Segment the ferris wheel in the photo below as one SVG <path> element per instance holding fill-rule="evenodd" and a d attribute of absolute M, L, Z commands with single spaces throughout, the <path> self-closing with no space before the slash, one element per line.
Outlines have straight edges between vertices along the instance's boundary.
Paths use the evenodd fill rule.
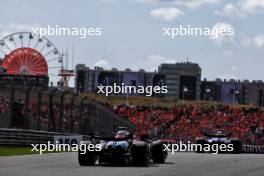
<path fill-rule="evenodd" d="M 22 75 L 43 76 L 58 76 L 59 71 L 63 66 L 63 60 L 62 56 L 59 51 L 53 43 L 45 37 L 36 35 L 31 32 L 17 32 L 4 37 L 4 38 L 0 39 L 0 54 L 3 55 L 2 65 L 6 70 L 7 74 L 16 75 Z"/>

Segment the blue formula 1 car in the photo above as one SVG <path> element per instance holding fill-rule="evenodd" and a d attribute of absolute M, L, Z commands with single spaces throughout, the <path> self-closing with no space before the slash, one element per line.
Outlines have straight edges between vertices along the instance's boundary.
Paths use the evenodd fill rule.
<path fill-rule="evenodd" d="M 95 145 L 100 143 L 101 149 L 100 151 L 88 151 L 88 149 L 84 155 L 80 150 L 78 153 L 78 159 L 80 166 L 95 165 L 97 161 L 100 165 L 105 163 L 112 164 L 130 164 L 140 166 L 147 166 L 151 161 L 154 163 L 164 163 L 167 157 L 167 152 L 163 151 L 164 149 L 163 142 L 159 140 L 149 140 L 147 135 L 141 135 L 140 138 L 135 138 L 135 136 L 127 131 L 125 127 L 120 127 L 113 137 L 109 138 L 101 138 L 98 140 L 92 140 L 85 143 L 86 145 L 93 144 Z"/>
<path fill-rule="evenodd" d="M 242 143 L 240 139 L 231 137 L 232 134 L 228 132 L 226 132 L 222 130 L 217 130 L 210 132 L 206 132 L 202 138 L 197 138 L 196 140 L 196 144 L 198 144 L 202 146 L 202 148 L 200 148 L 195 152 L 200 153 L 211 152 L 213 151 L 207 151 L 204 149 L 208 146 L 211 147 L 214 145 L 218 145 L 218 152 L 216 153 L 233 153 L 238 154 L 242 152 Z M 223 145 L 230 147 L 230 149 L 220 150 L 220 146 Z"/>

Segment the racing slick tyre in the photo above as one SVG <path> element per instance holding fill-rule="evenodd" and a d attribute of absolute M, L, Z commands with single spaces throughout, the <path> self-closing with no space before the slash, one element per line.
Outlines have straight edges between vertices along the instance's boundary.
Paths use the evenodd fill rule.
<path fill-rule="evenodd" d="M 165 163 L 165 158 L 166 160 L 167 153 L 163 151 L 164 147 L 163 146 L 163 142 L 161 141 L 154 141 L 151 146 L 151 148 L 152 158 L 154 163 Z"/>
<path fill-rule="evenodd" d="M 232 153 L 236 154 L 240 154 L 242 151 L 242 144 L 240 140 L 238 139 L 232 139 L 231 142 L 232 145 L 233 143 L 233 152 Z"/>
<path fill-rule="evenodd" d="M 85 150 L 87 151 L 85 153 L 83 149 L 81 151 L 79 147 L 78 154 L 78 161 L 81 166 L 91 166 L 95 165 L 97 158 L 97 152 Z M 84 146 L 86 145 L 82 145 L 80 147 Z"/>
<path fill-rule="evenodd" d="M 204 153 L 205 151 L 204 152 L 205 143 L 206 143 L 205 139 L 197 139 L 196 142 L 196 144 L 201 145 L 201 149 L 200 147 L 197 147 L 196 153 Z"/>
<path fill-rule="evenodd" d="M 147 143 L 143 142 L 139 142 L 139 143 L 133 145 L 131 149 L 132 163 L 133 165 L 138 166 L 148 166 L 149 160 L 149 152 Z"/>

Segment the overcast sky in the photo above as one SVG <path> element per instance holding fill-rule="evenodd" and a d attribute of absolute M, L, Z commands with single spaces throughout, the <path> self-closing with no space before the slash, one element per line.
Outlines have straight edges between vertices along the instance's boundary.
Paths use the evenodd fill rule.
<path fill-rule="evenodd" d="M 218 77 L 223 78 L 230 78 L 255 80 L 264 79 L 264 0 L 73 0 L 1 0 L 0 31 L 1 38 L 10 32 L 21 31 L 30 31 L 31 28 L 37 26 L 42 27 L 59 25 L 61 27 L 98 27 L 102 28 L 102 35 L 90 37 L 83 39 L 77 36 L 47 36 L 60 50 L 67 48 L 71 49 L 74 42 L 75 50 L 75 64 L 79 63 L 83 63 L 90 67 L 97 65 L 107 68 L 114 67 L 120 69 L 130 68 L 134 70 L 144 69 L 150 71 L 154 71 L 160 63 L 169 62 L 177 62 L 186 61 L 186 57 L 192 62 L 198 63 L 202 68 L 202 78 L 206 78 L 212 80 Z M 216 24 L 220 24 L 234 28 L 234 36 L 225 39 L 219 38 L 212 39 L 208 36 L 196 36 L 176 37 L 172 39 L 163 35 L 163 28 L 175 27 L 191 25 L 192 27 L 211 28 Z"/>

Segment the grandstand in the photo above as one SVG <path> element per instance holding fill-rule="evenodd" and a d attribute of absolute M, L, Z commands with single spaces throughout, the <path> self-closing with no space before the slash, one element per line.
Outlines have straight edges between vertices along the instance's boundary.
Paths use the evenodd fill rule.
<path fill-rule="evenodd" d="M 196 137 L 202 136 L 204 132 L 221 129 L 231 132 L 233 136 L 242 139 L 244 144 L 257 145 L 264 145 L 264 113 L 262 109 L 255 108 L 233 107 L 227 105 L 207 106 L 203 106 L 195 104 L 190 104 L 188 105 L 177 105 L 169 107 L 164 107 L 154 106 L 150 107 L 146 106 L 127 106 L 123 105 L 119 106 L 113 106 L 113 111 L 128 119 L 137 126 L 137 133 L 149 133 L 164 138 L 172 138 L 176 140 L 190 141 L 194 142 Z"/>
<path fill-rule="evenodd" d="M 99 102 L 93 100 L 86 97 L 82 97 L 72 92 L 62 92 L 55 89 L 50 90 L 33 88 L 28 87 L 18 88 L 8 86 L 0 87 L 0 127 L 11 128 L 30 129 L 46 131 L 65 132 L 71 133 L 88 134 L 96 132 L 101 133 L 105 133 L 110 132 L 120 125 L 128 126 L 132 130 L 134 127 L 125 120 L 119 117 L 106 107 Z M 106 127 L 106 122 L 108 122 Z"/>

